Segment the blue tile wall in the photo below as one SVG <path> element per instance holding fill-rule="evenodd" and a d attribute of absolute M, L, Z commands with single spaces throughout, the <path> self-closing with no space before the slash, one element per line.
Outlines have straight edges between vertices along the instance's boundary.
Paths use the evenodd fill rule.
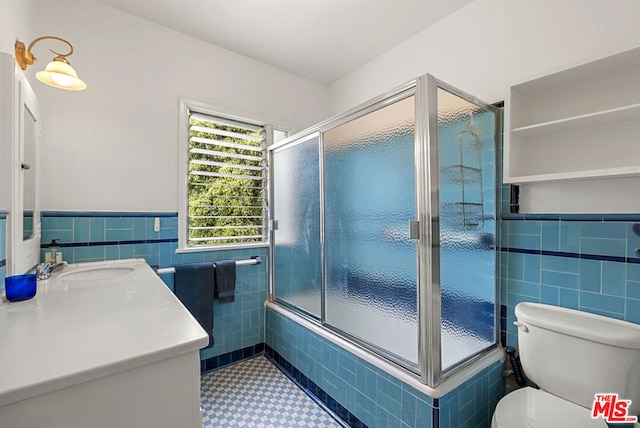
<path fill-rule="evenodd" d="M 265 342 L 330 396 L 369 426 L 486 426 L 496 401 L 502 394 L 501 364 L 490 368 L 441 399 L 434 401 L 280 315 L 267 311 L 267 338 L 264 337 L 264 302 L 267 296 L 267 270 L 265 264 L 239 267 L 236 303 L 215 306 L 215 347 L 201 353 L 203 361 L 216 361 L 217 355 L 224 359 Z M 533 301 L 568 307 L 640 323 L 640 260 L 634 252 L 640 245 L 640 239 L 631 232 L 631 223 L 640 220 L 640 215 L 503 215 L 500 223 L 501 237 L 500 247 L 501 323 L 506 344 L 517 347 L 514 308 L 519 301 Z M 177 254 L 177 215 L 173 213 L 91 213 L 46 212 L 42 219 L 43 250 L 52 238 L 60 238 L 64 258 L 71 263 L 139 257 L 146 259 L 149 264 L 166 267 L 184 263 L 231 258 L 239 260 L 258 254 L 266 261 L 266 249 L 259 249 Z M 6 275 L 6 216 L 0 216 L 0 280 Z M 152 231 L 155 217 L 161 218 L 161 232 Z M 173 275 L 162 275 L 162 279 L 173 289 Z M 503 186 L 503 196 L 508 196 L 508 186 Z"/>
<path fill-rule="evenodd" d="M 517 330 L 512 323 L 515 319 L 514 308 L 517 303 L 524 301 L 537 302 L 576 309 L 633 322 L 640 323 L 640 259 L 634 250 L 640 247 L 640 239 L 631 229 L 633 222 L 640 222 L 640 215 L 630 214 L 515 215 L 503 214 L 501 224 L 501 301 L 506 307 L 506 344 L 517 347 Z"/>
<path fill-rule="evenodd" d="M 267 248 L 260 248 L 184 253 L 176 254 L 178 243 L 178 222 L 177 213 L 75 212 L 42 212 L 42 259 L 51 239 L 60 239 L 60 247 L 63 253 L 63 259 L 71 263 L 76 263 L 134 258 L 144 258 L 151 266 L 170 267 L 180 264 L 228 259 L 241 260 L 260 255 L 263 264 L 238 266 L 237 270 L 235 302 L 221 305 L 214 300 L 214 347 L 200 352 L 202 361 L 221 355 L 229 354 L 264 343 L 264 303 L 267 297 Z M 173 274 L 162 274 L 161 279 L 173 290 Z M 160 217 L 160 232 L 154 232 L 153 228 L 155 217 Z"/>
<path fill-rule="evenodd" d="M 267 327 L 267 347 L 274 351 L 292 366 L 289 370 L 317 386 L 337 403 L 336 407 L 345 409 L 368 427 L 410 427 L 455 428 L 459 427 L 488 428 L 493 411 L 497 402 L 504 394 L 504 384 L 502 374 L 504 364 L 499 362 L 486 369 L 446 396 L 435 400 L 373 366 L 273 310 L 266 309 Z"/>
<path fill-rule="evenodd" d="M 231 365 L 241 361 L 256 357 L 265 353 L 265 343 L 260 343 L 254 345 L 217 355 L 207 358 L 201 360 L 201 373 L 205 373 L 211 371 Z"/>
<path fill-rule="evenodd" d="M 355 356 L 291 320 L 267 308 L 267 345 L 289 362 L 308 378 L 366 425 L 370 427 L 432 427 L 433 404 L 432 399 Z"/>
<path fill-rule="evenodd" d="M 180 261 L 180 257 L 173 257 L 172 252 L 177 246 L 178 223 L 176 213 L 130 213 L 108 212 L 43 212 L 41 222 L 42 231 L 41 244 L 41 259 L 52 239 L 58 239 L 64 260 L 75 263 L 133 258 L 144 258 L 151 265 L 164 267 Z M 160 218 L 160 231 L 156 232 L 152 229 L 156 217 Z"/>
<path fill-rule="evenodd" d="M 479 374 L 439 400 L 439 417 L 440 423 L 439 428 L 465 428 L 490 427 L 492 416 L 498 401 L 503 397 L 505 386 L 502 374 L 505 368 L 504 362 L 498 362 L 483 370 Z"/>
<path fill-rule="evenodd" d="M 6 253 L 7 235 L 6 231 L 7 223 L 7 212 L 0 212 L 0 294 L 4 293 L 5 289 L 4 281 L 7 273 L 6 269 Z"/>

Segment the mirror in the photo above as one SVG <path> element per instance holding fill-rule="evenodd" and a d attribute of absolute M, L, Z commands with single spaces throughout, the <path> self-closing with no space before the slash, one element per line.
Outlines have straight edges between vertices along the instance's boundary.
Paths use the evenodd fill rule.
<path fill-rule="evenodd" d="M 0 180 L 8 191 L 0 193 L 0 206 L 8 207 L 6 257 L 7 275 L 21 274 L 30 271 L 40 260 L 40 215 L 38 191 L 39 182 L 38 162 L 41 133 L 41 118 L 38 100 L 24 72 L 20 69 L 12 55 L 0 53 L 0 96 L 3 106 L 0 110 L 0 135 L 2 142 L 0 149 Z"/>
<path fill-rule="evenodd" d="M 25 104 L 24 109 L 23 134 L 21 164 L 22 191 L 23 197 L 23 232 L 22 237 L 24 241 L 34 237 L 34 216 L 36 200 L 35 189 L 36 191 L 36 152 L 37 126 L 36 119 L 33 114 Z"/>

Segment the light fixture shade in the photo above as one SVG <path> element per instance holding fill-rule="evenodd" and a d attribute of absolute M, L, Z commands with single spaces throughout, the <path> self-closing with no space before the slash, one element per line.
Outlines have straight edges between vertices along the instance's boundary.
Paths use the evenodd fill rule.
<path fill-rule="evenodd" d="M 73 90 L 77 91 L 86 89 L 87 86 L 85 82 L 78 78 L 77 74 L 73 68 L 68 63 L 58 60 L 52 60 L 47 66 L 44 71 L 40 71 L 36 73 L 36 78 L 44 83 L 57 88 L 68 90 Z"/>

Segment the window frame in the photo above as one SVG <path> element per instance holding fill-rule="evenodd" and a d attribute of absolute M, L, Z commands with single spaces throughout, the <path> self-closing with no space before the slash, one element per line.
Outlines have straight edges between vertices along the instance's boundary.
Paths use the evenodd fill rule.
<path fill-rule="evenodd" d="M 179 115 L 178 174 L 178 246 L 175 253 L 198 252 L 231 249 L 238 249 L 262 247 L 269 247 L 268 219 L 269 213 L 269 178 L 268 147 L 273 144 L 274 127 L 271 120 L 266 120 L 235 112 L 231 112 L 227 109 L 188 99 L 181 98 Z M 262 242 L 235 243 L 188 245 L 188 206 L 189 188 L 188 184 L 189 164 L 189 122 L 190 112 L 198 113 L 263 127 L 265 128 L 265 138 L 263 155 L 265 164 L 264 181 L 264 199 L 265 207 L 263 217 L 264 233 Z M 278 125 L 276 129 L 290 134 L 292 128 Z"/>

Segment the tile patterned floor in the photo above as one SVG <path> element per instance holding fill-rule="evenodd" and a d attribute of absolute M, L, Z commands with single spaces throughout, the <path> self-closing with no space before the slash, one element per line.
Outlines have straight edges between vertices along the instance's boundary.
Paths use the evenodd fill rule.
<path fill-rule="evenodd" d="M 317 427 L 338 428 L 343 427 L 308 396 L 270 361 L 262 355 L 203 375 L 201 379 L 201 402 L 204 428 L 243 427 L 272 427 L 276 428 L 293 427 Z"/>

